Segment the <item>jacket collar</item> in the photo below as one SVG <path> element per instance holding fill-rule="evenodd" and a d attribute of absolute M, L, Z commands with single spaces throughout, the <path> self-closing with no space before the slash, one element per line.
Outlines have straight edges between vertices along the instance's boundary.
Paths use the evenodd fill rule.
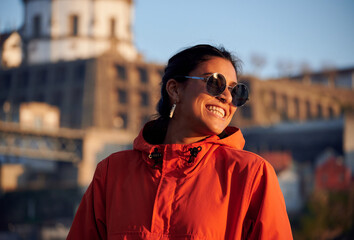
<path fill-rule="evenodd" d="M 222 134 L 211 136 L 201 141 L 190 144 L 160 144 L 163 142 L 167 128 L 167 123 L 160 120 L 155 120 L 147 123 L 136 138 L 133 145 L 135 150 L 142 152 L 144 161 L 145 161 L 152 167 L 159 167 L 168 172 L 179 172 L 179 174 L 187 175 L 197 167 L 202 167 L 207 161 L 200 162 L 205 156 L 215 151 L 218 147 L 223 146 L 235 149 L 242 150 L 245 142 L 241 131 L 235 127 L 227 127 Z"/>

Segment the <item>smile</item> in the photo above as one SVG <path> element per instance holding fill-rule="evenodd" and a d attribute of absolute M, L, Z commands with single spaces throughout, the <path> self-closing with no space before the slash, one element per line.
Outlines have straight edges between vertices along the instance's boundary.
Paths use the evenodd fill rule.
<path fill-rule="evenodd" d="M 225 116 L 225 110 L 221 108 L 216 106 L 208 105 L 207 108 L 209 111 L 213 113 L 222 118 Z"/>

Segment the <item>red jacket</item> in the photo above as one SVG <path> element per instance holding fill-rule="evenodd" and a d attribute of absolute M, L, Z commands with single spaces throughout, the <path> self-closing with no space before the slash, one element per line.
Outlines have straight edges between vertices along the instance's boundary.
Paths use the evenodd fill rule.
<path fill-rule="evenodd" d="M 134 149 L 115 153 L 99 163 L 96 170 L 92 181 L 83 197 L 69 233 L 68 238 L 77 240 L 86 239 L 179 239 L 279 239 L 283 240 L 292 239 L 291 229 L 286 211 L 285 204 L 274 170 L 270 164 L 257 155 L 243 150 L 244 140 L 240 130 L 230 127 L 226 129 L 227 136 L 221 139 L 217 136 L 209 137 L 203 141 L 187 145 L 178 144 L 160 145 L 153 145 L 145 142 L 142 131 L 134 142 Z"/>

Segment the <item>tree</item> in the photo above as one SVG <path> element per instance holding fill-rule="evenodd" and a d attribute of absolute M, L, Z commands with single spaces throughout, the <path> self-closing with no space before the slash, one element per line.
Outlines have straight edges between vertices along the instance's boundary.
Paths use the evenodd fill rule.
<path fill-rule="evenodd" d="M 353 239 L 353 227 L 354 212 L 353 214 L 354 206 L 354 190 L 353 188 L 349 191 L 333 192 L 325 191 L 318 191 L 314 192 L 307 202 L 304 213 L 299 220 L 299 227 L 294 229 L 294 239 L 318 240 L 341 239 Z"/>

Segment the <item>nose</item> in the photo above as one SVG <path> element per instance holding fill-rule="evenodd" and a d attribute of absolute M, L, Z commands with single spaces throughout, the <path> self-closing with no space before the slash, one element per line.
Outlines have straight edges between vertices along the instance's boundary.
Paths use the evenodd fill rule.
<path fill-rule="evenodd" d="M 232 102 L 231 88 L 230 90 L 227 86 L 226 88 L 223 93 L 222 92 L 219 96 L 215 97 L 220 100 L 220 101 L 224 103 L 228 103 L 228 104 Z"/>

